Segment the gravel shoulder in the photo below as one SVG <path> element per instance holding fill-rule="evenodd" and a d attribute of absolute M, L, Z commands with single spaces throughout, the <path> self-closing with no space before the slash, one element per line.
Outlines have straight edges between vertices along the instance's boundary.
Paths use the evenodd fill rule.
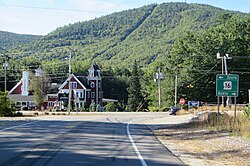
<path fill-rule="evenodd" d="M 191 115 L 185 115 L 183 116 L 174 116 L 151 120 L 145 122 L 151 129 L 155 135 L 164 145 L 184 162 L 188 165 L 195 166 L 199 165 L 200 166 L 205 165 L 203 166 L 218 165 L 218 166 L 227 165 L 250 166 L 250 139 L 245 139 L 241 137 L 231 136 L 231 133 L 225 132 L 210 131 L 206 129 L 198 128 L 188 124 Z"/>

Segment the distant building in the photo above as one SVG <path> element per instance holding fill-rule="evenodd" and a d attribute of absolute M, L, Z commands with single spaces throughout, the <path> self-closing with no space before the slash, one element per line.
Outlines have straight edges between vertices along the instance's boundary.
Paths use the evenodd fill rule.
<path fill-rule="evenodd" d="M 80 110 L 84 107 L 88 109 L 92 102 L 95 106 L 102 105 L 102 83 L 99 66 L 95 63 L 91 65 L 88 71 L 88 76 L 77 76 L 71 73 L 68 78 L 61 84 L 51 83 L 51 92 L 47 96 L 46 100 L 42 106 L 46 109 L 56 109 L 63 110 L 67 109 L 70 91 L 71 89 L 71 97 L 70 97 L 73 110 Z M 17 107 L 26 107 L 31 109 L 36 107 L 34 97 L 34 91 L 30 88 L 31 86 L 30 80 L 27 76 L 27 72 L 24 72 L 22 80 L 17 83 L 9 92 L 8 97 L 14 101 Z M 40 67 L 36 70 L 35 76 L 40 76 L 44 73 Z M 25 93 L 23 92 L 25 88 Z"/>

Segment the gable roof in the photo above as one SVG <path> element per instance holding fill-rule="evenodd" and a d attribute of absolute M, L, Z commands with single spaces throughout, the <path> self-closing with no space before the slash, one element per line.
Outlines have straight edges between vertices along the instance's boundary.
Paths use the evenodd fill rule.
<path fill-rule="evenodd" d="M 64 83 L 57 89 L 63 89 L 64 86 L 67 85 L 67 84 L 73 77 L 81 86 L 82 87 L 84 88 L 82 89 L 87 89 L 79 79 L 73 74 L 72 74 L 67 78 L 68 79 L 64 81 Z"/>
<path fill-rule="evenodd" d="M 22 84 L 22 80 L 20 80 L 9 92 L 8 94 L 14 93 L 12 92 Z"/>
<path fill-rule="evenodd" d="M 76 75 L 76 76 L 81 83 L 88 89 L 91 89 L 89 85 L 88 84 L 87 76 L 80 75 Z"/>

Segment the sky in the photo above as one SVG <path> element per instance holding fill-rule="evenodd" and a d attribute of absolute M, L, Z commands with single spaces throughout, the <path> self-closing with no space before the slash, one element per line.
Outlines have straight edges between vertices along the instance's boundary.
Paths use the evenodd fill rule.
<path fill-rule="evenodd" d="M 136 8 L 155 3 L 160 4 L 166 2 L 185 2 L 185 0 L 179 1 L 181 0 L 0 0 L 0 30 L 22 34 L 45 35 L 59 27 L 81 21 L 85 21 L 100 17 L 105 15 L 124 10 Z M 192 3 L 207 4 L 215 6 L 224 9 L 238 11 L 246 13 L 250 13 L 250 0 L 186 0 L 186 3 Z"/>

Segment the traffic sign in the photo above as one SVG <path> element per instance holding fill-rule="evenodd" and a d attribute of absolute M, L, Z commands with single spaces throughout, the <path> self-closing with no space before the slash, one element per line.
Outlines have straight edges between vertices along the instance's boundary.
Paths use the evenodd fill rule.
<path fill-rule="evenodd" d="M 238 95 L 239 78 L 239 76 L 235 74 L 226 75 L 218 74 L 217 74 L 216 77 L 216 96 L 221 96 L 234 97 L 232 96 L 237 97 Z"/>
<path fill-rule="evenodd" d="M 185 99 L 183 98 L 180 99 L 180 103 L 181 105 L 185 104 Z"/>

